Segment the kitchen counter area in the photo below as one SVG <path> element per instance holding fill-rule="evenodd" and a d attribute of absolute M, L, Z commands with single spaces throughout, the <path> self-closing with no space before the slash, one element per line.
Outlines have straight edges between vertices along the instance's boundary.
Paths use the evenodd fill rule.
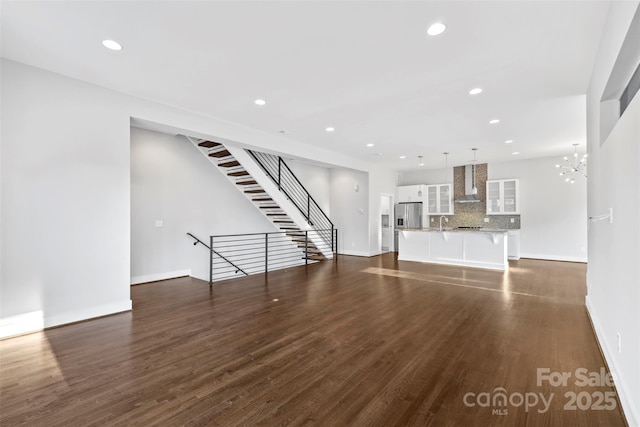
<path fill-rule="evenodd" d="M 398 231 L 398 261 L 413 261 L 483 268 L 503 271 L 508 269 L 507 246 L 507 230 L 501 229 L 468 229 L 456 228 L 452 229 L 427 228 L 423 229 L 406 229 Z"/>

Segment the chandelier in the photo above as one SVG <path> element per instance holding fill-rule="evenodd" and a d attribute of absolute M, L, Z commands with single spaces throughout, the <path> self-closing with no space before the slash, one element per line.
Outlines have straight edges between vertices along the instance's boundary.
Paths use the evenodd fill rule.
<path fill-rule="evenodd" d="M 565 176 L 565 182 L 575 183 L 575 176 L 579 174 L 585 177 L 587 177 L 586 169 L 587 165 L 587 154 L 583 155 L 582 159 L 578 160 L 577 146 L 580 144 L 573 144 L 574 148 L 574 153 L 572 158 L 565 156 L 563 159 L 565 164 L 556 164 L 555 167 L 563 170 L 560 174 L 560 176 Z"/>

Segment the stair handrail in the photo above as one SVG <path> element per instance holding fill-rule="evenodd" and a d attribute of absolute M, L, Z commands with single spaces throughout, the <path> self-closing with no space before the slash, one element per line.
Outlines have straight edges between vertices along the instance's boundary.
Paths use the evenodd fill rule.
<path fill-rule="evenodd" d="M 326 253 L 330 243 L 323 240 L 322 242 L 314 241 L 313 236 L 322 233 L 330 233 L 335 236 L 330 242 L 337 241 L 338 229 L 332 229 L 286 230 L 274 232 L 262 232 L 215 235 L 210 236 L 210 246 L 224 253 L 237 264 L 242 266 L 249 275 L 261 273 L 266 273 L 284 268 L 295 267 L 334 258 Z M 228 271 L 230 265 L 221 260 L 210 261 L 210 286 L 215 278 L 224 280 L 230 277 Z"/>
<path fill-rule="evenodd" d="M 278 158 L 278 177 L 276 178 L 255 152 L 251 150 L 247 150 L 254 159 L 268 175 L 278 186 L 278 187 L 292 202 L 310 223 L 312 221 L 310 204 L 312 202 L 321 215 L 321 219 L 327 221 L 331 229 L 335 228 L 333 223 L 298 178 L 288 165 L 284 161 L 281 156 L 269 155 Z M 304 210 L 286 189 L 282 187 L 281 168 L 284 167 L 288 171 L 295 181 L 303 191 L 307 198 L 307 211 Z M 259 153 L 261 154 L 268 155 L 265 153 Z"/>
<path fill-rule="evenodd" d="M 192 234 L 188 232 L 186 234 L 192 238 L 196 240 L 193 244 L 196 245 L 199 243 L 206 247 L 208 249 L 212 252 L 235 268 L 236 268 L 236 273 L 239 271 L 243 273 L 246 276 L 250 275 L 224 256 L 218 252 L 214 250 L 214 249 Z"/>

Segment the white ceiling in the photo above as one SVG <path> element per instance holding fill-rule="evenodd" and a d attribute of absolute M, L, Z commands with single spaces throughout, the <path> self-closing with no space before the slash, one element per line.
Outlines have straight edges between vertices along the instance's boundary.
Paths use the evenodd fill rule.
<path fill-rule="evenodd" d="M 443 167 L 443 151 L 450 151 L 449 164 L 464 164 L 472 158 L 471 147 L 478 147 L 478 161 L 500 161 L 570 153 L 573 143 L 586 144 L 585 96 L 595 55 L 610 4 L 604 1 L 262 1 L 197 2 L 177 1 L 1 1 L 2 57 L 53 71 L 130 94 L 214 116 L 277 134 L 281 129 L 299 142 L 322 146 L 397 169 L 416 168 L 418 155 L 424 155 L 427 168 Z M 436 20 L 446 23 L 448 31 L 437 37 L 426 36 L 425 29 Z M 125 46 L 121 52 L 108 51 L 100 43 L 110 37 Z M 476 86 L 485 89 L 481 95 L 469 96 L 468 91 Z M 252 101 L 264 97 L 268 105 L 258 108 Z M 487 124 L 492 117 L 502 120 L 496 126 Z M 336 127 L 332 134 L 323 130 L 328 126 Z"/>

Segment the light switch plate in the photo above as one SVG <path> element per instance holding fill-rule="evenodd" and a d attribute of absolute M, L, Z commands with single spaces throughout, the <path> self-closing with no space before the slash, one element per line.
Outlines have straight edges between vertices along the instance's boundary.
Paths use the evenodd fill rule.
<path fill-rule="evenodd" d="M 487 217 L 485 217 L 484 220 L 485 223 L 488 223 L 489 222 L 489 218 Z"/>
<path fill-rule="evenodd" d="M 164 224 L 163 225 L 163 220 L 156 220 L 155 223 L 155 227 L 160 228 L 162 228 Z"/>

